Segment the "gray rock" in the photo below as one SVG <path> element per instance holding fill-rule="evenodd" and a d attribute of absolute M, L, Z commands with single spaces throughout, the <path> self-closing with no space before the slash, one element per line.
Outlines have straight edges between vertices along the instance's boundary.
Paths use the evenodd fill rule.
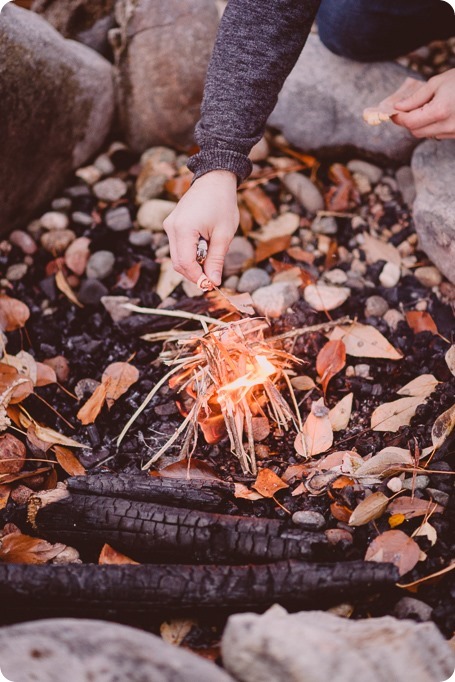
<path fill-rule="evenodd" d="M 239 276 L 237 275 L 231 275 L 230 277 L 226 278 L 223 282 L 223 287 L 224 287 L 233 291 L 236 291 L 237 289 L 238 284 L 239 280 Z"/>
<path fill-rule="evenodd" d="M 381 317 L 388 311 L 389 307 L 387 301 L 383 298 L 377 295 L 373 295 L 366 300 L 365 305 L 365 316 L 367 317 L 372 316 Z"/>
<path fill-rule="evenodd" d="M 116 201 L 123 197 L 127 192 L 127 185 L 120 178 L 110 177 L 112 178 L 107 178 L 98 182 L 94 185 L 93 190 L 97 198 L 103 201 L 110 202 Z"/>
<path fill-rule="evenodd" d="M 324 517 L 321 513 L 312 511 L 296 511 L 292 516 L 292 522 L 297 525 L 303 527 L 308 530 L 319 530 L 325 527 L 326 523 Z"/>
<path fill-rule="evenodd" d="M 37 248 L 36 242 L 34 240 L 28 233 L 22 230 L 14 230 L 9 236 L 9 241 L 14 245 L 21 249 L 24 254 L 32 255 L 36 252 Z"/>
<path fill-rule="evenodd" d="M 394 616 L 399 619 L 411 619 L 420 622 L 424 622 L 431 619 L 433 608 L 429 605 L 422 601 L 411 597 L 402 597 L 397 603 L 394 608 L 393 613 Z"/>
<path fill-rule="evenodd" d="M 134 4 L 128 0 L 117 0 L 115 11 L 119 28 L 109 31 L 115 55 L 119 113 L 122 127 L 129 146 L 135 151 L 140 152 L 153 145 L 187 146 L 191 144 L 194 126 L 199 117 L 199 110 L 208 61 L 212 50 L 218 23 L 218 14 L 213 0 L 169 0 L 165 3 L 154 0 L 137 0 Z"/>
<path fill-rule="evenodd" d="M 455 202 L 455 140 L 427 140 L 421 144 L 414 154 L 412 160 L 412 167 L 416 188 L 416 197 L 413 207 L 415 227 L 419 237 L 421 247 L 432 261 L 451 282 L 455 284 L 455 214 L 453 209 Z"/>
<path fill-rule="evenodd" d="M 187 682 L 233 682 L 231 677 L 214 664 L 183 649 L 168 644 L 158 637 L 135 628 L 97 620 L 69 619 L 44 620 L 8 626 L 0 629 L 0 658 L 2 671 L 7 678 L 16 682 L 34 681 L 39 682 L 61 682 L 62 678 L 67 682 L 113 682 L 118 679 L 133 682 Z"/>
<path fill-rule="evenodd" d="M 423 266 L 418 268 L 414 271 L 414 275 L 418 280 L 422 284 L 427 287 L 431 288 L 439 285 L 442 281 L 442 275 L 436 267 L 430 266 Z"/>
<path fill-rule="evenodd" d="M 140 227 L 153 231 L 163 231 L 163 222 L 175 208 L 177 204 L 176 202 L 158 199 L 151 199 L 142 204 L 137 215 L 137 220 Z"/>
<path fill-rule="evenodd" d="M 397 328 L 398 324 L 405 319 L 403 314 L 399 311 L 395 309 L 389 309 L 383 316 L 384 321 L 388 324 L 389 328 L 393 331 Z"/>
<path fill-rule="evenodd" d="M 401 272 L 400 267 L 394 263 L 390 262 L 387 262 L 379 276 L 380 283 L 387 288 L 391 288 L 397 285 L 400 278 Z"/>
<path fill-rule="evenodd" d="M 402 487 L 406 489 L 413 490 L 419 490 L 426 489 L 430 482 L 429 476 L 425 475 L 418 475 L 413 478 L 409 478 L 402 481 Z"/>
<path fill-rule="evenodd" d="M 382 169 L 377 166 L 362 160 L 354 159 L 348 162 L 347 167 L 352 173 L 359 173 L 367 177 L 371 184 L 377 184 L 382 177 L 383 173 Z"/>
<path fill-rule="evenodd" d="M 6 274 L 6 278 L 10 281 L 18 281 L 22 279 L 27 273 L 28 267 L 26 263 L 17 263 L 8 267 Z"/>
<path fill-rule="evenodd" d="M 226 255 L 224 263 L 223 276 L 226 278 L 238 274 L 253 262 L 255 252 L 253 247 L 249 240 L 241 236 L 236 236 L 232 241 Z"/>
<path fill-rule="evenodd" d="M 9 3 L 2 11 L 0 25 L 0 62 L 2 66 L 2 77 L 0 81 L 0 147 L 2 151 L 0 168 L 0 232 L 23 222 L 56 194 L 71 171 L 81 166 L 102 144 L 110 128 L 114 110 L 114 95 L 111 65 L 101 56 L 77 42 L 66 40 L 40 16 Z M 39 116 L 29 118 L 32 111 L 39 112 Z"/>
<path fill-rule="evenodd" d="M 85 305 L 95 305 L 99 304 L 102 298 L 108 295 L 108 289 L 97 279 L 87 279 L 82 282 L 77 295 L 80 302 Z"/>
<path fill-rule="evenodd" d="M 71 218 L 74 223 L 87 227 L 90 227 L 93 223 L 92 217 L 88 214 L 81 211 L 76 211 L 72 213 Z"/>
<path fill-rule="evenodd" d="M 104 219 L 108 228 L 116 232 L 124 231 L 132 228 L 133 226 L 129 209 L 125 206 L 119 206 L 119 207 L 108 210 L 105 215 Z"/>
<path fill-rule="evenodd" d="M 64 229 L 66 230 L 54 230 L 44 233 L 41 237 L 40 241 L 44 249 L 51 253 L 59 255 L 66 251 L 67 247 L 75 240 L 76 236 L 72 230 Z"/>
<path fill-rule="evenodd" d="M 86 271 L 87 278 L 103 280 L 112 273 L 115 262 L 115 257 L 112 252 L 105 250 L 101 250 L 92 254 L 87 262 Z"/>
<path fill-rule="evenodd" d="M 68 227 L 69 223 L 68 216 L 64 213 L 54 211 L 50 211 L 41 216 L 40 221 L 41 227 L 48 230 L 64 230 Z"/>
<path fill-rule="evenodd" d="M 416 194 L 414 179 L 411 167 L 407 165 L 406 166 L 402 166 L 396 171 L 395 175 L 398 188 L 402 195 L 403 199 L 408 206 L 412 207 Z"/>
<path fill-rule="evenodd" d="M 391 616 L 353 621 L 320 611 L 304 612 L 289 614 L 280 606 L 275 606 L 262 615 L 249 613 L 232 615 L 229 619 L 222 640 L 222 657 L 225 668 L 240 682 L 326 682 L 335 678 L 337 682 L 384 682 L 388 680 L 395 682 L 433 682 L 446 679 L 452 674 L 455 661 L 453 651 L 434 624 L 395 620 Z"/>
<path fill-rule="evenodd" d="M 301 205 L 310 213 L 315 213 L 324 208 L 324 200 L 319 190 L 308 177 L 300 173 L 293 172 L 285 175 L 282 179 L 283 184 Z"/>
<path fill-rule="evenodd" d="M 266 160 L 270 153 L 270 148 L 268 143 L 265 137 L 262 137 L 253 147 L 249 153 L 249 157 L 252 162 L 255 163 Z"/>
<path fill-rule="evenodd" d="M 310 35 L 299 60 L 285 83 L 276 107 L 269 120 L 270 124 L 282 131 L 289 142 L 304 150 L 338 151 L 343 148 L 352 153 L 353 147 L 381 160 L 408 161 L 413 150 L 419 141 L 403 128 L 390 123 L 384 123 L 379 126 L 369 126 L 363 121 L 362 114 L 364 108 L 375 105 L 399 87 L 408 75 L 417 76 L 394 62 L 366 63 L 356 62 L 337 56 L 324 47 L 316 35 Z"/>
<path fill-rule="evenodd" d="M 115 171 L 115 167 L 108 154 L 105 153 L 100 155 L 96 158 L 94 162 L 94 166 L 98 169 L 103 176 L 110 175 Z"/>
<path fill-rule="evenodd" d="M 129 241 L 133 246 L 140 247 L 146 247 L 150 245 L 152 241 L 152 233 L 147 230 L 137 230 L 139 231 L 134 231 L 130 233 L 129 237 Z"/>
<path fill-rule="evenodd" d="M 335 218 L 331 216 L 321 216 L 315 218 L 312 223 L 311 227 L 312 231 L 319 234 L 332 235 L 337 233 L 338 227 L 337 223 Z"/>
<path fill-rule="evenodd" d="M 277 318 L 284 314 L 289 307 L 296 303 L 299 298 L 299 290 L 295 285 L 289 282 L 277 282 L 264 287 L 258 288 L 252 295 L 253 303 L 258 314 L 273 318 Z"/>
<path fill-rule="evenodd" d="M 244 272 L 241 276 L 237 286 L 237 290 L 242 293 L 245 292 L 251 293 L 257 290 L 258 288 L 269 285 L 271 281 L 269 274 L 263 269 L 259 268 L 250 268 Z"/>
<path fill-rule="evenodd" d="M 53 199 L 51 204 L 52 210 L 59 211 L 65 211 L 65 212 L 70 210 L 72 205 L 71 201 L 72 200 L 67 197 L 58 197 L 54 199 Z"/>

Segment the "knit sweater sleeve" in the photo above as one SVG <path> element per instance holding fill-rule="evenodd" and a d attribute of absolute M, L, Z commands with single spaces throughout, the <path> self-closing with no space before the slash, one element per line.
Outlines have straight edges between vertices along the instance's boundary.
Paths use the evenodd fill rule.
<path fill-rule="evenodd" d="M 220 25 L 207 74 L 200 120 L 196 127 L 196 138 L 201 150 L 190 158 L 188 165 L 197 178 L 212 170 L 224 169 L 234 172 L 240 181 L 251 173 L 251 163 L 248 158 L 248 154 L 254 144 L 261 138 L 268 118 L 275 105 L 280 91 L 287 76 L 293 67 L 306 41 L 321 0 L 229 0 Z"/>

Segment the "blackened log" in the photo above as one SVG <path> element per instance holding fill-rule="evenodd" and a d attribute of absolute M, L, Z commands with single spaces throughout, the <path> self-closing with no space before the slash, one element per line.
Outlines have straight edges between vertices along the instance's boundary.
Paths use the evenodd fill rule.
<path fill-rule="evenodd" d="M 104 543 L 110 544 L 118 550 L 139 561 L 160 561 L 214 563 L 268 562 L 289 559 L 308 559 L 316 556 L 317 549 L 328 544 L 324 533 L 315 533 L 287 527 L 286 523 L 279 520 L 225 515 L 171 507 L 125 499 L 66 493 L 63 499 L 42 507 L 35 516 L 35 531 L 39 536 L 55 542 L 62 542 L 75 547 L 87 556 L 87 548 L 98 551 Z M 34 506 L 36 498 L 32 496 L 30 504 Z M 54 495 L 53 490 L 46 495 Z"/>
<path fill-rule="evenodd" d="M 398 570 L 391 564 L 358 561 L 333 564 L 307 564 L 297 560 L 250 566 L 196 565 L 74 565 L 47 565 L 43 566 L 16 564 L 0 565 L 0 600 L 3 615 L 6 610 L 19 612 L 25 609 L 28 614 L 65 615 L 96 615 L 110 613 L 147 613 L 156 610 L 233 609 L 237 610 L 263 609 L 277 602 L 293 610 L 305 607 L 319 607 L 336 603 L 347 599 L 355 601 L 366 594 L 381 593 L 398 581 Z"/>
<path fill-rule="evenodd" d="M 151 476 L 147 474 L 94 474 L 86 476 L 78 476 L 67 479 L 66 483 L 70 492 L 81 493 L 93 495 L 116 497 L 146 502 L 150 502 L 173 506 L 187 507 L 209 511 L 225 511 L 233 497 L 234 491 L 233 484 L 215 480 L 162 478 Z"/>

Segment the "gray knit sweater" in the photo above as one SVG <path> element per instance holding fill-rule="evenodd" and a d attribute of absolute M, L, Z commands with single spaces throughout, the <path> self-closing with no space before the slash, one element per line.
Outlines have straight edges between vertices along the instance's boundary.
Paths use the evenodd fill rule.
<path fill-rule="evenodd" d="M 201 119 L 196 128 L 196 139 L 202 151 L 190 158 L 188 165 L 197 178 L 211 170 L 223 169 L 233 171 L 241 181 L 251 173 L 251 164 L 247 156 L 251 148 L 261 137 L 268 118 L 276 103 L 278 95 L 288 74 L 294 65 L 305 43 L 321 0 L 229 0 L 220 25 L 211 60 L 208 69 L 202 106 Z"/>

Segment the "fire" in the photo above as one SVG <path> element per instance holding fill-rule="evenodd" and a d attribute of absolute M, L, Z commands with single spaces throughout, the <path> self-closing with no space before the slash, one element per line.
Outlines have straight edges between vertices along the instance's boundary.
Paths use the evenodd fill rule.
<path fill-rule="evenodd" d="M 240 402 L 245 396 L 248 390 L 253 387 L 263 384 L 267 378 L 277 373 L 280 370 L 272 364 L 265 355 L 258 355 L 253 362 L 248 362 L 246 367 L 248 371 L 246 374 L 225 385 L 220 386 L 218 390 L 218 398 L 223 400 L 223 394 L 230 393 L 237 393 L 236 402 Z"/>

